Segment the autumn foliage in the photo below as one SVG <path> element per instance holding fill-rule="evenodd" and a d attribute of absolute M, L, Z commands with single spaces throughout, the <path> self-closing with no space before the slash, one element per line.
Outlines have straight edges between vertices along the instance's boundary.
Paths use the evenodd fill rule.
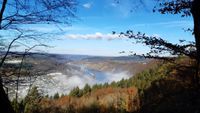
<path fill-rule="evenodd" d="M 194 86 L 193 81 L 191 75 L 195 73 L 195 62 L 196 61 L 184 56 L 179 56 L 173 63 L 169 62 L 163 62 L 157 63 L 157 66 L 139 73 L 128 79 L 123 79 L 117 82 L 108 83 L 102 84 L 97 84 L 93 86 L 86 84 L 83 89 L 76 87 L 67 95 L 63 95 L 55 94 L 55 96 L 42 96 L 42 94 L 38 93 L 37 88 L 33 88 L 30 94 L 28 94 L 26 98 L 19 103 L 13 102 L 13 106 L 18 113 L 22 111 L 25 113 L 89 113 L 191 113 L 200 111 L 199 107 L 200 101 L 200 91 Z"/>
<path fill-rule="evenodd" d="M 111 109 L 114 111 L 112 112 L 117 111 L 122 109 L 127 112 L 132 112 L 138 109 L 139 102 L 138 97 L 137 88 L 133 87 L 127 88 L 117 88 L 107 87 L 109 88 L 105 88 L 99 89 L 81 97 L 78 97 L 64 96 L 60 98 L 55 100 L 47 99 L 42 99 L 40 103 L 41 106 L 44 111 L 45 111 L 53 107 L 62 109 L 63 111 L 67 110 L 72 109 L 77 112 L 82 113 L 82 112 L 85 113 L 93 109 L 95 109 L 98 111 L 102 113 L 108 113 L 106 112 L 111 111 L 107 109 L 113 108 Z"/>

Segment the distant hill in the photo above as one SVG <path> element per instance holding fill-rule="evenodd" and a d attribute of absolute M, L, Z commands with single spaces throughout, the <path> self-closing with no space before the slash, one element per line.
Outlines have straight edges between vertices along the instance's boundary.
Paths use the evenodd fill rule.
<path fill-rule="evenodd" d="M 145 58 L 141 56 L 125 56 L 111 57 L 105 57 L 99 56 L 96 56 L 92 57 L 88 57 L 81 60 L 86 61 L 91 61 L 95 62 L 102 61 L 114 61 L 125 62 L 129 62 L 144 61 L 145 59 Z"/>

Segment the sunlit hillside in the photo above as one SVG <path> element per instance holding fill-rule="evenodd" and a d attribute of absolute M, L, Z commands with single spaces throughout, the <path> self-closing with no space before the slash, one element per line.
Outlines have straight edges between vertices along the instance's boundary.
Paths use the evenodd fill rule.
<path fill-rule="evenodd" d="M 200 0 L 0 0 L 0 113 L 200 113 Z"/>
<path fill-rule="evenodd" d="M 98 84 L 93 86 L 85 85 L 83 89 L 77 87 L 72 90 L 68 95 L 62 95 L 56 94 L 53 96 L 44 95 L 37 93 L 37 88 L 31 90 L 34 90 L 23 100 L 21 104 L 16 104 L 19 106 L 31 113 L 37 112 L 40 113 L 46 112 L 51 113 L 78 113 L 98 113 L 96 112 L 105 113 L 127 113 L 138 112 L 147 113 L 145 112 L 154 113 L 168 113 L 166 112 L 175 113 L 185 113 L 199 111 L 200 97 L 198 88 L 197 90 L 192 82 L 191 77 L 193 73 L 193 65 L 194 61 L 184 57 L 180 57 L 175 60 L 175 63 L 163 62 L 158 63 L 154 68 L 145 70 L 132 77 L 128 79 L 123 79 L 117 82 L 108 83 L 102 84 Z M 27 99 L 30 99 L 34 101 L 30 103 Z"/>

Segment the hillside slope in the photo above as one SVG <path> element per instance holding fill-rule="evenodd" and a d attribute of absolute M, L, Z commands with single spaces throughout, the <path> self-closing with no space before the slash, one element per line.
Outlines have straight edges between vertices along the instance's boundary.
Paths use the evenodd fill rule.
<path fill-rule="evenodd" d="M 159 63 L 156 67 L 144 71 L 136 75 L 129 79 L 123 79 L 118 82 L 113 82 L 110 84 L 107 83 L 103 84 L 95 85 L 92 87 L 86 85 L 83 89 L 75 88 L 71 91 L 70 95 L 62 96 L 56 95 L 53 97 L 45 97 L 35 98 L 31 100 L 34 102 L 26 102 L 27 98 L 23 102 L 27 104 L 22 104 L 24 107 L 26 113 L 35 113 L 33 112 L 42 113 L 200 113 L 200 92 L 199 88 L 195 87 L 192 82 L 192 75 L 194 74 L 194 70 L 193 61 L 187 58 L 177 58 L 174 63 L 166 62 Z M 26 98 L 33 97 L 34 93 L 30 94 Z"/>

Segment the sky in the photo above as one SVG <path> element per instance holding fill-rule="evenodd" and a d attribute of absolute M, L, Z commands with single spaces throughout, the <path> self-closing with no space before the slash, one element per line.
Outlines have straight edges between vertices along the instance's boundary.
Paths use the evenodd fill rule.
<path fill-rule="evenodd" d="M 177 43 L 179 39 L 185 39 L 191 41 L 193 40 L 191 33 L 187 33 L 182 29 L 192 28 L 193 24 L 191 17 L 181 18 L 180 15 L 162 15 L 158 13 L 153 13 L 152 9 L 155 4 L 150 0 L 144 0 L 146 4 L 145 6 L 139 6 L 135 3 L 132 3 L 133 0 L 121 0 L 123 3 L 118 4 L 112 0 L 77 0 L 80 2 L 78 3 L 76 15 L 78 17 L 72 20 L 71 25 L 34 25 L 29 28 L 36 29 L 40 31 L 52 33 L 53 32 L 59 33 L 53 36 L 57 39 L 49 42 L 48 43 L 54 47 L 52 48 L 48 48 L 47 52 L 53 53 L 66 54 L 77 54 L 88 55 L 109 56 L 113 56 L 130 55 L 129 51 L 132 51 L 138 54 L 144 53 L 148 51 L 148 48 L 142 45 L 138 44 L 137 45 L 132 43 L 133 41 L 129 39 L 125 38 L 120 38 L 116 35 L 112 35 L 112 31 L 115 31 L 119 33 L 128 30 L 132 30 L 136 32 L 140 31 L 148 35 L 152 35 L 162 37 L 170 42 Z M 125 51 L 127 53 L 120 54 L 121 51 Z"/>

